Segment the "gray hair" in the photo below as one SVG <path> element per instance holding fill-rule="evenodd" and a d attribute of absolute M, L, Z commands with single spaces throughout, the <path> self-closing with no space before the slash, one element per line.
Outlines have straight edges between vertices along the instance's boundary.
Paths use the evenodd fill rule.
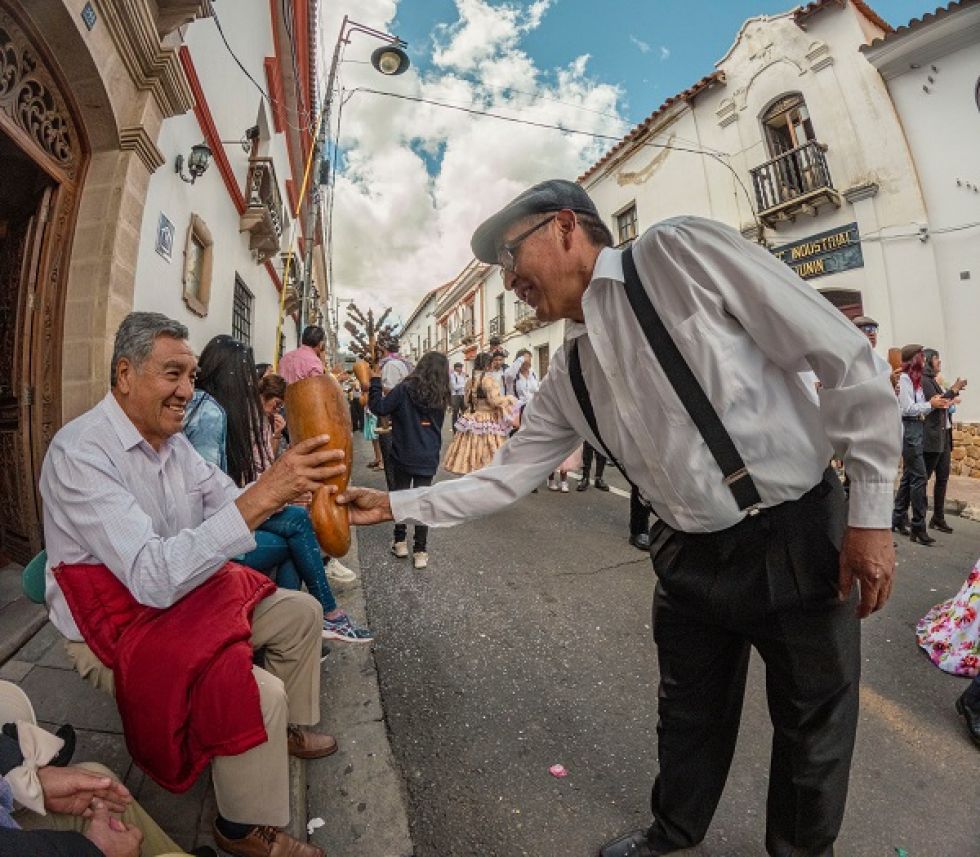
<path fill-rule="evenodd" d="M 137 370 L 144 363 L 152 351 L 156 337 L 165 336 L 183 341 L 190 337 L 186 326 L 160 313 L 150 312 L 132 312 L 126 316 L 118 328 L 115 338 L 110 370 L 111 386 L 115 387 L 118 362 L 125 357 Z"/>

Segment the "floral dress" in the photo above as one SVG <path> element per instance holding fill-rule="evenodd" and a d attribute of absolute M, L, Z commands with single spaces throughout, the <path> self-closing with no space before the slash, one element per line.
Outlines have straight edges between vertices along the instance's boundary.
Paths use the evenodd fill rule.
<path fill-rule="evenodd" d="M 980 673 L 980 620 L 977 615 L 980 608 L 980 560 L 978 560 L 960 591 L 955 597 L 933 607 L 917 624 L 917 641 L 937 667 L 951 674 L 974 677 Z"/>
<path fill-rule="evenodd" d="M 489 373 L 484 373 L 477 382 L 484 395 L 478 395 L 471 379 L 466 395 L 467 410 L 458 419 L 455 425 L 456 432 L 446 454 L 444 466 L 447 471 L 457 474 L 464 474 L 480 469 L 489 463 L 498 449 L 505 443 L 513 427 L 514 414 L 516 401 L 513 397 L 501 395 L 498 383 Z"/>

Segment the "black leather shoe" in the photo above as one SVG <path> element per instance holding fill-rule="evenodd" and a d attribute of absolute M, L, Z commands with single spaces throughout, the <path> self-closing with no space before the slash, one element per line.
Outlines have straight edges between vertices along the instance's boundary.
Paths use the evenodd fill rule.
<path fill-rule="evenodd" d="M 608 484 L 600 477 L 596 477 L 594 481 L 594 485 L 596 489 L 601 491 L 608 492 L 610 489 Z"/>
<path fill-rule="evenodd" d="M 640 533 L 635 535 L 631 535 L 628 540 L 631 545 L 642 551 L 647 551 L 650 549 L 651 543 L 648 533 Z"/>
<path fill-rule="evenodd" d="M 640 830 L 635 830 L 624 834 L 608 842 L 600 848 L 598 857 L 660 857 L 671 852 L 656 849 L 649 843 L 646 831 Z"/>
<path fill-rule="evenodd" d="M 589 487 L 589 477 L 583 477 L 580 481 L 575 491 L 581 492 L 587 490 Z"/>
<path fill-rule="evenodd" d="M 921 530 L 912 530 L 909 537 L 911 542 L 920 544 L 926 546 L 931 546 L 937 541 L 928 534 L 924 528 Z"/>
<path fill-rule="evenodd" d="M 903 523 L 893 524 L 891 528 L 892 532 L 895 532 L 905 536 L 910 536 L 910 531 L 907 525 Z"/>
<path fill-rule="evenodd" d="M 929 521 L 929 528 L 934 529 L 947 534 L 952 534 L 953 530 L 944 519 L 941 520 L 934 518 Z"/>
<path fill-rule="evenodd" d="M 971 738 L 976 745 L 980 748 L 980 710 L 967 705 L 965 698 L 965 692 L 955 703 L 956 710 L 964 719 Z"/>

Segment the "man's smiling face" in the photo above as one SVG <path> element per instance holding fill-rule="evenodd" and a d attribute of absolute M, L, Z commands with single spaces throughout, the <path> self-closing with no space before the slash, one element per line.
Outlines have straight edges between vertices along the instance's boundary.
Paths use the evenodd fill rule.
<path fill-rule="evenodd" d="M 141 365 L 137 366 L 125 357 L 118 361 L 114 395 L 124 411 L 150 445 L 158 450 L 166 440 L 182 430 L 187 405 L 193 395 L 198 362 L 186 340 L 161 335 L 156 338 L 151 353 Z"/>

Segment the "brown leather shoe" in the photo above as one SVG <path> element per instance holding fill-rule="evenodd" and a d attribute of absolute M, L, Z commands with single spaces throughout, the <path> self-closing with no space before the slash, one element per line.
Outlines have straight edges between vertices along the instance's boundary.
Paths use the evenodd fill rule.
<path fill-rule="evenodd" d="M 326 852 L 321 848 L 302 842 L 271 826 L 257 826 L 245 837 L 238 839 L 230 839 L 222 835 L 214 824 L 212 827 L 215 843 L 224 851 L 236 857 L 326 857 Z"/>
<path fill-rule="evenodd" d="M 324 734 L 312 732 L 296 726 L 289 726 L 287 741 L 288 751 L 291 756 L 304 759 L 313 759 L 325 757 L 336 753 L 338 749 L 338 743 L 334 737 Z"/>

